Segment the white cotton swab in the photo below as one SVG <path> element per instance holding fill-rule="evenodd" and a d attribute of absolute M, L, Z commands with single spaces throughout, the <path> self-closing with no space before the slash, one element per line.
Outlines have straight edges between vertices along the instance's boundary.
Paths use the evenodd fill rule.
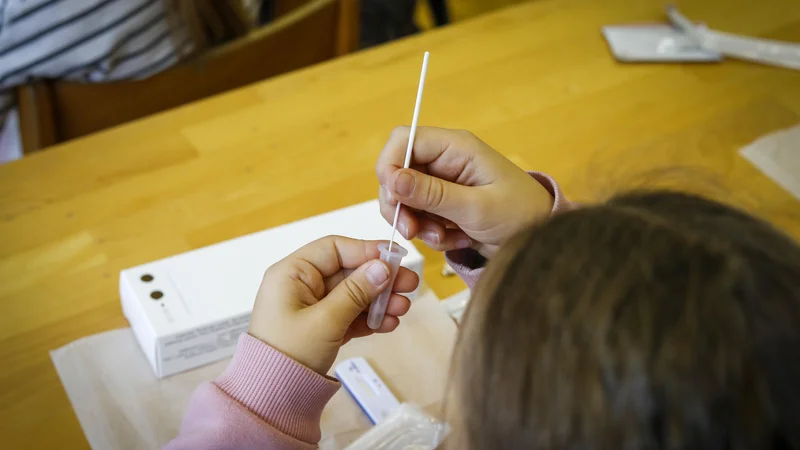
<path fill-rule="evenodd" d="M 378 247 L 381 255 L 380 259 L 388 265 L 391 271 L 388 285 L 372 304 L 368 312 L 367 323 L 370 329 L 378 329 L 382 324 L 395 279 L 399 271 L 401 261 L 407 254 L 407 250 L 400 247 L 396 248 L 392 251 L 401 204 L 398 201 L 394 216 L 391 238 L 388 243 L 380 243 Z M 422 67 L 410 133 L 404 163 L 404 168 L 408 168 L 410 164 L 424 87 L 429 57 L 429 52 L 425 52 Z"/>
<path fill-rule="evenodd" d="M 409 168 L 411 160 L 413 147 L 421 104 L 430 53 L 426 51 L 424 54 L 422 66 L 416 99 L 408 142 L 404 162 L 404 168 Z M 392 251 L 393 242 L 396 234 L 398 219 L 401 205 L 398 201 L 396 208 L 393 221 L 391 238 L 390 236 L 388 251 Z"/>

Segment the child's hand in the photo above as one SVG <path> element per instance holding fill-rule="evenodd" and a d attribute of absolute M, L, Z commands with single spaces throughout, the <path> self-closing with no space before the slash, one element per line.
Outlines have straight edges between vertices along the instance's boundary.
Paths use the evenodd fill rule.
<path fill-rule="evenodd" d="M 297 361 L 323 375 L 330 369 L 341 346 L 351 338 L 393 331 L 399 324 L 399 318 L 409 310 L 410 302 L 406 297 L 395 293 L 390 297 L 383 322 L 378 330 L 371 330 L 366 323 L 366 310 L 388 284 L 389 269 L 379 258 L 378 241 L 365 241 L 336 236 L 329 236 L 308 244 L 269 268 L 265 273 L 255 304 L 249 329 L 250 334 Z M 408 293 L 416 289 L 420 279 L 412 270 L 401 267 L 393 288 L 394 292 Z"/>
<path fill-rule="evenodd" d="M 381 213 L 388 222 L 392 222 L 397 202 L 402 202 L 398 229 L 406 239 L 418 237 L 435 250 L 444 251 L 472 247 L 488 258 L 492 256 L 503 242 L 524 226 L 540 217 L 549 215 L 553 206 L 553 198 L 545 188 L 521 169 L 469 132 L 427 127 L 418 127 L 413 150 L 411 169 L 402 169 L 409 135 L 409 127 L 399 127 L 393 131 L 378 160 L 376 172 L 382 186 L 380 194 Z"/>

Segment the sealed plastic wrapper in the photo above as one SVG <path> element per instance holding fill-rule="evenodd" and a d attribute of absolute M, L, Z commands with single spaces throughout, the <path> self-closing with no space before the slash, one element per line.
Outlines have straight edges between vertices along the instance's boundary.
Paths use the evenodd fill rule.
<path fill-rule="evenodd" d="M 378 425 L 374 426 L 345 450 L 431 450 L 436 448 L 444 439 L 448 431 L 448 425 L 424 413 L 416 406 L 405 402 L 397 410 Z"/>
<path fill-rule="evenodd" d="M 800 70 L 800 44 L 796 43 L 744 36 L 709 29 L 705 27 L 697 26 L 684 16 L 673 6 L 667 6 L 667 14 L 671 22 L 683 33 L 696 44 L 704 49 L 717 52 L 731 57 L 776 66 Z"/>

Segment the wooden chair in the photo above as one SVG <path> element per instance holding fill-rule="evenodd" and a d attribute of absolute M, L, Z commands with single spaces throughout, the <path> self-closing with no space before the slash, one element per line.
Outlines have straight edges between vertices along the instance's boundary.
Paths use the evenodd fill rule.
<path fill-rule="evenodd" d="M 358 44 L 358 5 L 356 0 L 313 0 L 286 13 L 270 24 L 254 31 L 240 39 L 213 49 L 198 58 L 179 65 L 144 80 L 94 84 L 49 80 L 42 80 L 17 88 L 21 131 L 24 153 L 29 153 L 57 143 L 78 137 L 289 71 L 330 59 L 355 50 Z"/>

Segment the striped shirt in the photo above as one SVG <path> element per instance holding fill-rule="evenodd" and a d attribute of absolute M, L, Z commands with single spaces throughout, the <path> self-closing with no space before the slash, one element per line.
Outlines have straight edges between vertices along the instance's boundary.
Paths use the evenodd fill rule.
<path fill-rule="evenodd" d="M 33 79 L 44 78 L 91 82 L 102 82 L 143 78 L 168 68 L 191 51 L 191 43 L 185 28 L 174 23 L 168 15 L 166 0 L 0 0 L 0 122 L 15 109 L 14 88 Z M 0 137 L 0 162 L 21 156 L 18 140 L 3 136 L 8 133 L 18 133 L 15 120 L 8 120 Z"/>

